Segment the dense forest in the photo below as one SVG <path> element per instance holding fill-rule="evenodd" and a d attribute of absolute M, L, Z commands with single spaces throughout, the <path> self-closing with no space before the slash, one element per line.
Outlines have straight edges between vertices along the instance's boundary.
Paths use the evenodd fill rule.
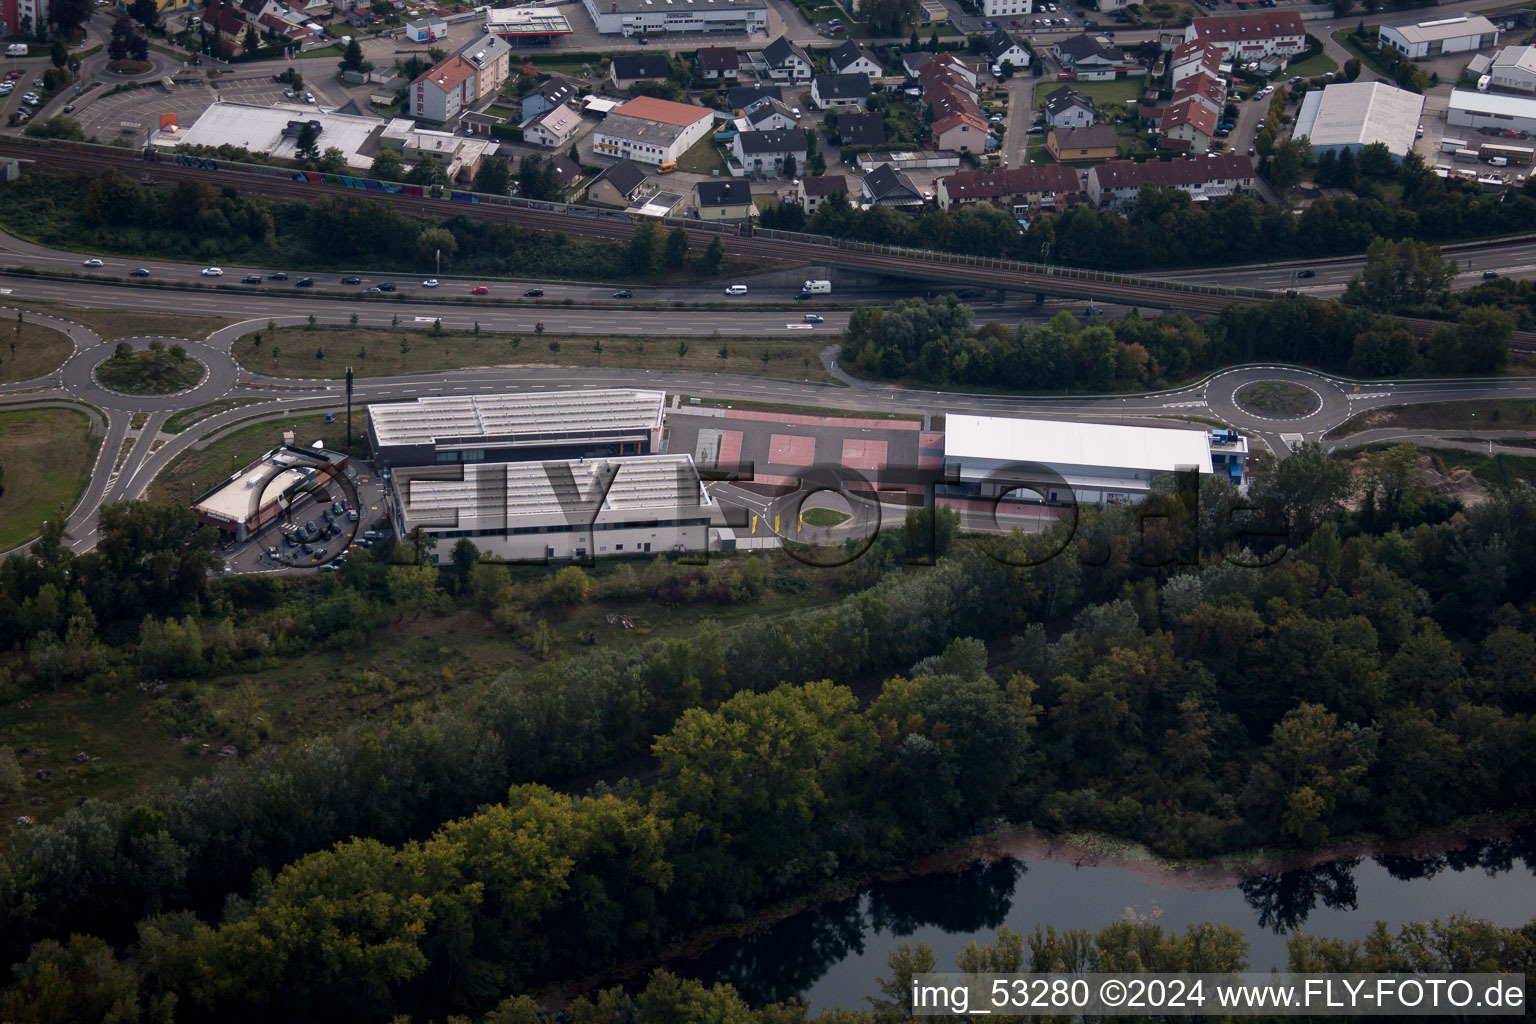
<path fill-rule="evenodd" d="M 1095 318 L 1085 324 L 1066 311 L 1044 324 L 975 324 L 971 308 L 951 296 L 935 299 L 908 298 L 883 307 L 856 305 L 843 336 L 843 365 L 868 376 L 1041 392 L 1109 393 L 1170 387 L 1206 371 L 1239 363 L 1276 360 L 1368 377 L 1495 372 L 1507 363 L 1515 317 L 1491 305 L 1466 306 L 1455 324 L 1440 324 L 1426 339 L 1417 339 L 1403 322 L 1381 313 L 1303 297 L 1252 305 L 1231 305 L 1215 316 L 1196 320 L 1179 313 L 1144 318 L 1136 311 L 1114 322 Z"/>
<path fill-rule="evenodd" d="M 389 1019 L 396 1014 L 486 1013 L 503 998 L 592 972 L 848 876 L 860 876 L 1005 820 L 1113 833 L 1177 857 L 1262 846 L 1315 847 L 1350 833 L 1407 836 L 1476 812 L 1527 811 L 1536 769 L 1525 753 L 1536 739 L 1536 550 L 1517 541 L 1536 530 L 1536 490 L 1516 485 L 1467 510 L 1426 490 L 1412 449 L 1390 449 L 1352 469 L 1310 445 L 1262 480 L 1255 512 L 1234 514 L 1235 494 L 1223 483 L 1155 495 L 1151 527 L 1130 508 L 1086 509 L 1072 532 L 971 541 L 938 529 L 940 558 L 925 568 L 922 522 L 882 534 L 870 552 L 835 571 L 846 598 L 819 608 L 618 651 L 600 648 L 512 672 L 443 710 L 366 723 L 123 803 L 89 800 L 54 823 L 16 834 L 0 860 L 0 943 L 17 970 L 2 1013 L 20 1022 L 110 1015 L 115 1020 Z M 208 578 L 209 538 L 183 510 L 124 504 L 105 509 L 99 550 L 74 558 L 55 536 L 0 565 L 6 697 L 64 685 L 100 688 L 286 656 L 456 602 L 525 629 L 528 603 L 593 599 L 579 568 L 535 584 L 513 584 L 505 566 L 468 557 L 441 568 L 364 559 L 321 582 Z M 601 585 L 645 590 L 661 601 L 738 600 L 794 579 L 753 557 L 701 568 L 646 562 Z M 642 755 L 655 766 L 657 782 L 600 785 L 577 798 L 549 786 Z"/>
<path fill-rule="evenodd" d="M 1243 196 L 1196 204 L 1181 190 L 1146 187 L 1130 216 L 1082 205 L 1037 217 L 1023 230 L 1012 213 L 983 204 L 949 212 L 928 206 L 917 219 L 882 206 L 859 211 L 835 194 L 807 218 L 801 207 L 786 203 L 763 211 L 761 225 L 873 242 L 969 254 L 1131 272 L 1160 267 L 1200 266 L 1363 253 L 1376 237 L 1442 243 L 1536 229 L 1536 183 L 1493 195 L 1474 183 L 1439 178 L 1413 153 L 1393 174 L 1379 183 L 1401 185 L 1401 195 L 1390 195 L 1368 178 L 1359 183 L 1360 198 L 1318 198 L 1299 213 Z"/>

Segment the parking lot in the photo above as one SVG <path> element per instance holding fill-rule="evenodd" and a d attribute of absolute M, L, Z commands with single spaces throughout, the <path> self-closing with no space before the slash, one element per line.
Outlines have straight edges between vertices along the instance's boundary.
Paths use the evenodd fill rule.
<path fill-rule="evenodd" d="M 244 543 L 228 545 L 220 551 L 231 572 L 247 573 L 316 570 L 323 564 L 333 564 L 353 545 L 367 546 L 370 542 L 362 535 L 371 530 L 389 530 L 383 484 L 365 462 L 353 462 L 344 481 L 324 486 L 302 496 L 287 513 L 265 526 Z M 337 533 L 309 541 L 310 553 L 303 552 L 303 541 L 287 542 L 290 526 L 303 528 L 308 522 L 328 533 L 331 521 L 335 521 Z M 359 517 L 354 523 L 345 510 L 328 521 L 325 514 L 333 508 L 333 501 L 351 505 Z M 274 548 L 278 551 L 275 559 L 268 551 Z"/>

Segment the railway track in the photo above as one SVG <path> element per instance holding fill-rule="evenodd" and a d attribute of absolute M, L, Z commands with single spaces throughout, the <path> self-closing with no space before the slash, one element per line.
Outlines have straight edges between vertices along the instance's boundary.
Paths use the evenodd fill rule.
<path fill-rule="evenodd" d="M 1271 301 L 1272 293 L 1246 289 L 1198 289 L 1166 281 L 1112 280 L 1086 280 L 1057 273 L 1034 272 L 1011 265 L 985 265 L 1002 261 L 969 262 L 942 254 L 908 250 L 897 254 L 839 245 L 829 238 L 824 245 L 803 236 L 793 241 L 753 236 L 743 237 L 683 224 L 692 244 L 707 245 L 713 238 L 721 238 L 728 254 L 761 262 L 783 264 L 825 263 L 846 269 L 975 287 L 1022 290 L 1124 305 L 1181 310 L 1194 313 L 1218 313 L 1229 305 Z M 537 230 L 614 241 L 628 241 L 635 227 L 627 218 L 580 217 L 563 212 L 489 203 L 457 204 L 440 198 L 368 191 L 320 182 L 299 182 L 277 177 L 206 170 L 165 161 L 144 161 L 125 151 L 122 155 L 45 147 L 12 139 L 0 139 L 0 155 L 18 158 L 60 173 L 98 173 L 110 169 L 153 185 L 193 180 L 235 187 L 246 194 L 269 198 L 312 200 L 319 194 L 387 201 L 409 216 L 434 220 L 461 214 Z M 1421 318 L 1398 317 L 1418 337 L 1428 336 L 1438 322 Z M 1518 351 L 1536 351 L 1536 332 L 1517 331 L 1511 345 Z M 1467 247 L 1491 248 L 1500 243 L 1467 243 Z"/>

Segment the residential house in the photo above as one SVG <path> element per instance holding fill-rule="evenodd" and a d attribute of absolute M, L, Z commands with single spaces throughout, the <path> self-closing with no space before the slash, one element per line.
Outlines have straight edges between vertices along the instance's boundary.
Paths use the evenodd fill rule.
<path fill-rule="evenodd" d="M 819 109 L 830 109 L 836 107 L 856 107 L 862 109 L 867 106 L 870 94 L 870 80 L 866 75 L 857 73 L 818 75 L 813 78 L 810 92 L 812 104 Z"/>
<path fill-rule="evenodd" d="M 794 128 L 798 123 L 798 118 L 788 105 L 776 99 L 766 98 L 753 103 L 736 122 L 739 131 L 767 131 Z"/>
<path fill-rule="evenodd" d="M 1088 170 L 1087 187 L 1089 199 L 1097 207 L 1125 211 L 1135 207 L 1142 187 L 1149 185 L 1178 189 L 1201 201 L 1233 195 L 1250 195 L 1256 190 L 1253 161 L 1245 155 L 1227 154 L 1207 154 L 1199 157 L 1187 157 L 1165 161 L 1151 160 L 1144 162 L 1120 160 L 1094 166 Z"/>
<path fill-rule="evenodd" d="M 1024 69 L 1030 65 L 1030 52 L 1006 30 L 998 29 L 987 39 L 987 51 L 992 63 L 999 66 L 1010 65 L 1015 69 Z"/>
<path fill-rule="evenodd" d="M 841 193 L 846 197 L 848 191 L 845 175 L 832 175 L 809 176 L 799 179 L 795 187 L 795 198 L 808 214 L 814 213 L 818 206 L 833 195 Z"/>
<path fill-rule="evenodd" d="M 804 167 L 807 154 L 807 135 L 800 127 L 785 130 L 740 132 L 731 142 L 735 157 L 749 175 L 780 176 L 787 160 L 792 157 L 796 171 Z"/>
<path fill-rule="evenodd" d="M 246 23 L 239 15 L 236 10 L 223 3 L 215 2 L 206 7 L 202 13 L 200 20 L 222 40 L 239 44 L 246 30 Z"/>
<path fill-rule="evenodd" d="M 1057 128 L 1081 128 L 1094 124 L 1097 120 L 1095 107 L 1092 99 L 1069 86 L 1061 86 L 1047 95 L 1044 106 L 1045 118 L 1048 125 Z"/>
<path fill-rule="evenodd" d="M 740 62 L 740 58 L 736 47 L 728 46 L 700 48 L 695 54 L 695 65 L 699 77 L 710 82 L 733 82 L 738 79 Z"/>
<path fill-rule="evenodd" d="M 1196 98 L 1191 97 L 1169 105 L 1164 111 L 1159 126 L 1162 137 L 1162 148 L 1180 150 L 1197 153 L 1203 153 L 1209 151 L 1219 120 L 1219 114 Z"/>
<path fill-rule="evenodd" d="M 1203 40 L 1220 47 L 1224 61 L 1254 62 L 1268 56 L 1295 57 L 1306 49 L 1306 30 L 1296 10 L 1267 10 L 1253 13 L 1195 18 L 1185 30 L 1185 41 Z"/>
<path fill-rule="evenodd" d="M 262 16 L 267 15 L 275 17 L 280 17 L 284 11 L 283 5 L 274 0 L 241 0 L 238 6 L 240 15 L 248 24 L 259 24 Z"/>
<path fill-rule="evenodd" d="M 551 154 L 543 158 L 544 162 L 553 172 L 562 189 L 569 189 L 579 182 L 583 174 L 579 165 L 568 157 L 557 154 Z"/>
<path fill-rule="evenodd" d="M 1033 210 L 1052 210 L 1075 204 L 1082 190 L 1077 172 L 1058 165 L 1046 165 L 959 172 L 938 178 L 937 205 L 947 210 L 977 203 L 988 203 L 1010 211 L 1016 215 L 1023 215 Z"/>
<path fill-rule="evenodd" d="M 865 202 L 869 204 L 911 210 L 915 210 L 923 205 L 924 197 L 917 187 L 907 175 L 898 171 L 889 164 L 883 164 L 874 169 L 862 179 L 861 190 Z"/>
<path fill-rule="evenodd" d="M 577 133 L 581 125 L 581 116 L 568 106 L 562 103 L 527 122 L 522 126 L 524 141 L 544 148 L 554 149 L 571 140 Z"/>
<path fill-rule="evenodd" d="M 648 179 L 646 170 L 630 160 L 620 160 L 607 168 L 587 186 L 586 193 L 589 202 L 601 205 L 622 208 L 628 207 Z"/>
<path fill-rule="evenodd" d="M 1129 62 L 1125 54 L 1119 47 L 1102 45 L 1095 37 L 1085 35 L 1068 38 L 1054 45 L 1053 52 L 1064 70 L 1071 70 L 1078 78 L 1091 79 L 1103 79 L 1112 78 Z"/>
<path fill-rule="evenodd" d="M 782 35 L 769 44 L 762 52 L 771 78 L 777 81 L 787 81 L 793 83 L 808 82 L 813 74 L 813 64 L 805 51 Z"/>
<path fill-rule="evenodd" d="M 767 98 L 783 100 L 783 91 L 781 86 L 756 84 L 748 86 L 735 86 L 728 89 L 726 95 L 727 106 L 734 111 L 743 112 L 754 103 Z"/>
<path fill-rule="evenodd" d="M 664 81 L 670 78 L 672 70 L 670 59 L 664 54 L 615 55 L 611 62 L 609 79 L 618 90 L 627 91 L 640 81 Z"/>
<path fill-rule="evenodd" d="M 536 116 L 576 98 L 580 87 L 571 80 L 561 77 L 553 77 L 526 93 L 521 99 L 521 123 L 525 123 Z"/>
<path fill-rule="evenodd" d="M 1102 123 L 1085 127 L 1052 129 L 1047 136 L 1047 149 L 1056 160 L 1062 163 L 1098 161 L 1114 159 L 1120 156 L 1119 138 L 1113 127 Z"/>
<path fill-rule="evenodd" d="M 496 35 L 488 34 L 462 47 L 457 53 L 476 68 L 476 103 L 498 95 L 509 77 L 511 48 L 507 41 Z"/>
<path fill-rule="evenodd" d="M 1225 106 L 1227 93 L 1225 79 L 1201 73 L 1196 75 L 1187 76 L 1174 91 L 1171 103 L 1178 104 L 1186 100 L 1192 100 L 1204 106 L 1219 117 Z"/>
<path fill-rule="evenodd" d="M 1176 89 L 1184 79 L 1192 75 L 1204 73 L 1217 77 L 1222 76 L 1223 50 L 1220 45 L 1210 40 L 1197 38 L 1180 44 L 1173 50 L 1169 61 L 1171 85 Z"/>
<path fill-rule="evenodd" d="M 879 113 L 868 111 L 849 111 L 838 114 L 836 121 L 836 132 L 842 145 L 873 146 L 885 145 L 886 137 L 883 120 Z"/>
<path fill-rule="evenodd" d="M 883 66 L 870 52 L 851 39 L 831 52 L 829 58 L 829 65 L 835 74 L 860 74 L 872 79 L 880 77 L 884 74 Z"/>
<path fill-rule="evenodd" d="M 979 114 L 968 111 L 959 111 L 932 122 L 931 130 L 935 145 L 940 149 L 983 154 L 993 142 L 987 130 L 988 122 Z"/>
<path fill-rule="evenodd" d="M 449 57 L 417 78 L 409 88 L 410 111 L 414 117 L 443 123 L 451 120 L 464 110 L 470 109 L 478 99 L 476 83 L 476 67 L 463 57 L 455 55 Z"/>
<path fill-rule="evenodd" d="M 933 64 L 935 70 L 964 80 L 968 88 L 975 91 L 978 81 L 978 74 L 976 70 L 953 54 L 948 52 L 936 54 L 924 51 L 916 51 L 903 55 L 902 64 L 906 75 L 911 78 L 921 79 L 925 68 Z"/>
<path fill-rule="evenodd" d="M 717 221 L 746 221 L 753 216 L 755 208 L 749 183 L 741 179 L 700 181 L 696 186 L 699 219 Z"/>

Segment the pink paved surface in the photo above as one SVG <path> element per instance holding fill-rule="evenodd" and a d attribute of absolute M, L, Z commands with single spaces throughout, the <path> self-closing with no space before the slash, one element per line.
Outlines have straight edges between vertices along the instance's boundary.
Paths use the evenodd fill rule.
<path fill-rule="evenodd" d="M 886 467 L 888 448 L 888 443 L 884 441 L 853 439 L 844 439 L 842 446 L 842 466 L 853 469 L 879 471 Z"/>
<path fill-rule="evenodd" d="M 815 438 L 805 435 L 789 435 L 775 433 L 771 435 L 769 449 L 769 462 L 778 465 L 808 466 L 813 464 L 815 451 Z"/>
<path fill-rule="evenodd" d="M 921 422 L 913 420 L 877 419 L 866 419 L 843 417 L 819 417 L 747 410 L 727 410 L 724 417 L 765 421 L 789 425 L 864 427 L 886 429 L 920 431 Z"/>
<path fill-rule="evenodd" d="M 942 449 L 944 434 L 935 432 L 920 432 L 919 443 L 919 448 L 937 448 Z"/>
<path fill-rule="evenodd" d="M 925 469 L 931 468 L 938 469 L 942 469 L 944 462 L 944 457 L 941 455 L 920 455 L 918 457 L 918 468 Z"/>
<path fill-rule="evenodd" d="M 729 430 L 721 430 L 721 443 L 718 463 L 723 466 L 735 465 L 740 462 L 743 435 L 741 431 Z"/>

